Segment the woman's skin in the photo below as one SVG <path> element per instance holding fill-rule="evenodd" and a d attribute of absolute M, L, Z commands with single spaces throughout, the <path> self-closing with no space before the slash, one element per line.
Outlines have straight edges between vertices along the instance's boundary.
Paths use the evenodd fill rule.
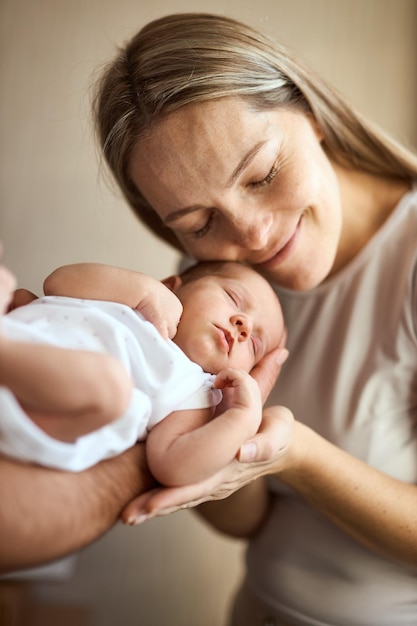
<path fill-rule="evenodd" d="M 343 169 L 329 160 L 321 142 L 321 134 L 312 118 L 288 109 L 258 113 L 238 99 L 223 99 L 202 104 L 188 105 L 163 120 L 137 148 L 132 159 L 130 175 L 189 252 L 202 259 L 216 258 L 246 261 L 258 267 L 272 281 L 297 290 L 313 287 L 340 269 L 355 256 L 386 219 L 406 189 L 406 185 Z M 112 526 L 123 509 L 123 520 L 133 522 L 230 495 L 229 499 L 205 504 L 199 510 L 220 529 L 239 536 L 250 536 L 264 520 L 270 500 L 263 481 L 252 479 L 274 473 L 351 535 L 377 551 L 402 561 L 417 563 L 417 526 L 409 521 L 417 518 L 417 488 L 387 477 L 339 449 L 293 419 L 291 412 L 282 407 L 265 408 L 260 433 L 241 450 L 240 458 L 207 482 L 180 489 L 147 490 L 155 486 L 144 464 L 143 447 L 137 446 L 123 455 L 77 475 L 21 465 L 0 458 L 0 570 L 5 571 L 53 559 L 86 545 Z M 280 367 L 279 353 L 266 358 L 255 372 L 265 399 L 275 383 Z M 15 296 L 25 302 L 28 294 L 21 292 Z"/>
<path fill-rule="evenodd" d="M 189 253 L 197 258 L 245 261 L 262 271 L 270 280 L 288 288 L 302 290 L 313 288 L 347 265 L 382 225 L 408 187 L 404 182 L 398 183 L 340 167 L 329 159 L 323 147 L 320 130 L 311 116 L 291 110 L 255 111 L 239 98 L 223 98 L 209 102 L 187 105 L 161 121 L 145 139 L 140 140 L 132 157 L 131 178 Z M 333 445 L 301 423 L 296 422 L 283 439 L 283 450 L 270 455 L 268 463 L 256 465 L 257 475 L 274 474 L 358 541 L 387 557 L 417 565 L 417 486 L 403 483 L 381 473 Z M 239 536 L 250 536 L 264 520 L 268 505 L 266 486 L 262 480 L 250 484 L 227 500 L 205 505 L 199 509 L 217 528 Z M 132 522 L 136 518 L 168 512 L 182 502 L 188 507 L 206 500 L 199 485 L 182 490 L 167 490 L 144 495 L 124 511 L 124 519 Z M 279 408 L 273 407 L 264 411 L 265 423 L 273 420 Z M 205 485 L 208 494 L 212 485 Z"/>
<path fill-rule="evenodd" d="M 248 262 L 282 287 L 304 290 L 315 286 L 340 269 L 359 251 L 384 221 L 403 192 L 405 185 L 396 186 L 383 180 L 345 170 L 330 162 L 322 145 L 320 130 L 312 117 L 293 110 L 273 110 L 256 112 L 238 98 L 223 98 L 203 103 L 192 104 L 183 107 L 155 126 L 150 134 L 139 142 L 131 161 L 131 177 L 151 205 L 174 232 L 186 250 L 197 259 L 219 259 Z"/>

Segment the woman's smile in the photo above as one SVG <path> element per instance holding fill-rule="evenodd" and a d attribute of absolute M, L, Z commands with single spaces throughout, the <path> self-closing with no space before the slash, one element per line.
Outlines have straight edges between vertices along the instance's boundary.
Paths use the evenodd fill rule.
<path fill-rule="evenodd" d="M 254 266 L 261 271 L 266 271 L 271 270 L 287 260 L 287 259 L 294 251 L 298 243 L 300 234 L 302 218 L 304 216 L 301 216 L 295 228 L 285 240 L 283 244 L 278 244 L 266 258 L 265 260 L 253 263 Z"/>
<path fill-rule="evenodd" d="M 131 175 L 134 182 L 160 217 L 175 234 L 187 252 L 199 260 L 225 260 L 245 262 L 255 265 L 267 275 L 269 280 L 291 289 L 309 289 L 323 281 L 331 271 L 338 250 L 342 221 L 342 212 L 337 175 L 322 146 L 322 137 L 313 118 L 305 113 L 292 110 L 256 111 L 240 98 L 223 98 L 218 100 L 188 105 L 169 115 L 158 124 L 151 135 L 138 141 L 131 160 Z"/>

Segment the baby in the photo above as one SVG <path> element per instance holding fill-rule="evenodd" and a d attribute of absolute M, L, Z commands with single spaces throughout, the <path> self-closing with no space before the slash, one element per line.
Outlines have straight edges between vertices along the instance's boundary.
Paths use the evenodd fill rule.
<path fill-rule="evenodd" d="M 81 471 L 106 458 L 119 454 L 137 441 L 146 439 L 148 465 L 156 479 L 166 485 L 178 486 L 203 480 L 218 471 L 237 455 L 242 444 L 257 432 L 261 420 L 262 404 L 258 385 L 248 373 L 265 355 L 279 346 L 284 335 L 284 319 L 279 302 L 268 282 L 252 269 L 238 263 L 212 262 L 199 264 L 162 282 L 140 273 L 99 264 L 82 264 L 62 267 L 51 274 L 44 283 L 45 296 L 15 309 L 1 318 L 0 353 L 0 452 L 18 459 L 72 471 Z M 0 301 L 4 311 L 14 285 L 10 275 L 3 267 L 0 276 Z"/>

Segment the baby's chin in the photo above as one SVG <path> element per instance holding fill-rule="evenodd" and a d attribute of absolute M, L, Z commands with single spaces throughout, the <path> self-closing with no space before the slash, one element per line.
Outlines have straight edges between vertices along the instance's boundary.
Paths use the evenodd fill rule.
<path fill-rule="evenodd" d="M 216 375 L 221 371 L 229 367 L 228 359 L 217 358 L 212 355 L 208 356 L 205 358 L 193 359 L 193 356 L 188 355 L 191 360 L 193 360 L 200 365 L 205 372 Z"/>
<path fill-rule="evenodd" d="M 206 359 L 208 360 L 202 362 L 200 361 L 199 363 L 203 370 L 208 373 L 215 375 L 217 375 L 219 372 L 228 367 L 228 363 L 221 364 L 216 361 L 214 361 L 211 359 Z"/>
<path fill-rule="evenodd" d="M 242 370 L 248 373 L 255 367 L 255 362 L 250 366 L 246 363 L 237 363 L 232 360 L 224 359 L 220 362 L 217 360 L 210 359 L 206 361 L 206 366 L 200 364 L 204 371 L 213 374 L 217 374 L 221 371 L 229 368 Z"/>

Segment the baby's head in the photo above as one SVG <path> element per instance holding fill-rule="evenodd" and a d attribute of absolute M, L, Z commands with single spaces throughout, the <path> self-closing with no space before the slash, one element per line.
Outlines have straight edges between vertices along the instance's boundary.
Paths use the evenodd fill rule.
<path fill-rule="evenodd" d="M 265 355 L 279 345 L 283 337 L 285 328 L 283 314 L 278 298 L 268 282 L 256 271 L 242 264 L 231 262 L 201 262 L 188 269 L 180 276 L 171 277 L 164 282 L 174 291 L 183 304 L 183 312 L 174 341 L 187 355 L 190 359 L 200 364 L 205 371 L 215 374 L 228 366 L 243 369 L 249 372 Z"/>

